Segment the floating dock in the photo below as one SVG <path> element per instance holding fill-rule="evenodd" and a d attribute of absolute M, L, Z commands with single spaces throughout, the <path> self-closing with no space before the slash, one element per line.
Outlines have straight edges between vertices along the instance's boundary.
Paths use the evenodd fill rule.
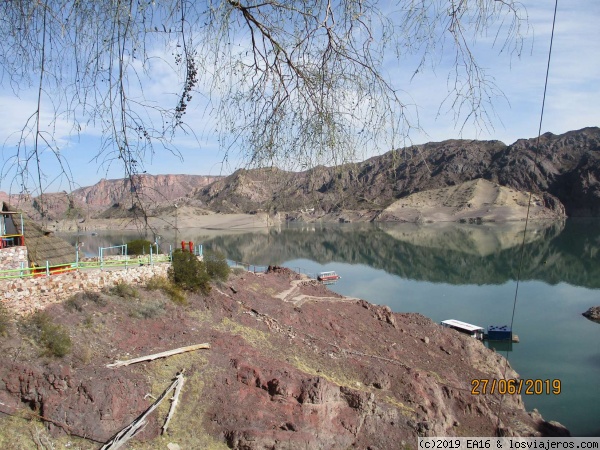
<path fill-rule="evenodd" d="M 484 338 L 489 341 L 500 341 L 518 343 L 519 339 L 518 335 L 513 334 L 511 327 L 507 325 L 495 326 L 497 325 L 491 325 L 488 327 L 488 331 Z"/>

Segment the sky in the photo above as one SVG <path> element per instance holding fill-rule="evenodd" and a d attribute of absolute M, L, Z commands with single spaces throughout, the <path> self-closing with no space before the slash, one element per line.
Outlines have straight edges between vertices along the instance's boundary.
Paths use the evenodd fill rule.
<path fill-rule="evenodd" d="M 490 45 L 493 37 L 480 39 L 474 50 L 482 65 L 488 69 L 504 96 L 494 100 L 493 128 L 481 130 L 469 125 L 461 131 L 452 114 L 440 109 L 440 104 L 447 94 L 447 73 L 443 54 L 438 69 L 411 78 L 416 62 L 408 60 L 407 64 L 387 67 L 391 78 L 402 87 L 404 100 L 416 105 L 421 131 L 412 131 L 407 142 L 415 144 L 459 138 L 468 139 L 497 140 L 510 144 L 521 138 L 537 137 L 540 118 L 554 6 L 553 0 L 522 0 L 528 14 L 530 28 L 520 57 L 499 52 L 499 47 Z M 600 124 L 600 91 L 598 84 L 600 77 L 600 2 L 585 0 L 559 0 L 542 131 L 557 134 Z M 173 146 L 181 153 L 181 158 L 158 146 L 152 158 L 145 161 L 144 169 L 151 174 L 178 174 L 227 175 L 246 163 L 231 157 L 226 161 L 215 136 L 210 131 L 214 118 L 206 114 L 206 104 L 197 95 L 184 116 L 190 132 L 175 136 Z M 46 109 L 41 124 L 54 132 L 55 139 L 73 174 L 74 187 L 93 185 L 102 178 L 121 178 L 125 174 L 117 165 L 102 164 L 93 158 L 100 147 L 100 132 L 92 127 L 85 127 L 74 136 L 71 124 L 62 119 L 54 120 Z M 0 160 L 4 168 L 10 166 L 21 129 L 36 106 L 33 91 L 23 91 L 16 97 L 9 86 L 0 86 Z M 167 67 L 156 65 L 151 78 L 144 80 L 144 91 L 148 97 L 174 99 L 175 74 Z M 63 178 L 54 178 L 58 171 L 55 163 L 48 158 L 42 160 L 46 178 L 42 181 L 48 192 L 71 189 Z M 0 191 L 16 193 L 20 188 L 14 181 L 14 174 L 7 170 L 0 182 Z"/>

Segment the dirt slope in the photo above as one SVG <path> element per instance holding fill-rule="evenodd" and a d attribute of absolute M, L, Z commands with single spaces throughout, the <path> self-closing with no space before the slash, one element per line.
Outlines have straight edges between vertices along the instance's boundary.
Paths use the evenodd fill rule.
<path fill-rule="evenodd" d="M 381 212 L 375 220 L 382 221 L 425 222 L 445 222 L 458 221 L 499 222 L 525 220 L 527 214 L 529 197 L 528 193 L 501 186 L 483 179 L 477 179 L 446 188 L 429 190 L 413 194 L 398 200 Z M 530 205 L 529 216 L 531 220 L 560 218 L 560 214 L 545 207 L 543 197 L 538 194 L 533 194 Z"/>
<path fill-rule="evenodd" d="M 185 370 L 186 382 L 168 435 L 158 436 L 168 405 L 161 406 L 130 448 L 163 449 L 170 443 L 185 448 L 287 449 L 378 448 L 415 448 L 417 436 L 545 435 L 567 433 L 560 425 L 546 422 L 537 414 L 527 414 L 519 395 L 486 395 L 471 394 L 471 379 L 517 377 L 502 357 L 471 338 L 443 328 L 419 314 L 399 314 L 357 299 L 342 298 L 324 287 L 284 269 L 273 268 L 268 274 L 236 273 L 228 283 L 215 286 L 208 297 L 191 296 L 186 307 L 174 305 L 156 291 L 142 291 L 140 300 L 103 295 L 99 298 L 84 295 L 48 309 L 54 323 L 66 326 L 75 344 L 72 353 L 61 359 L 40 356 L 40 348 L 28 339 L 25 325 L 13 326 L 0 347 L 0 448 L 33 448 L 38 441 L 95 449 L 146 409 L 167 386 L 178 371 Z M 207 341 L 213 348 L 117 369 L 106 368 L 107 363 Z M 17 417 L 34 417 L 33 423 Z"/>

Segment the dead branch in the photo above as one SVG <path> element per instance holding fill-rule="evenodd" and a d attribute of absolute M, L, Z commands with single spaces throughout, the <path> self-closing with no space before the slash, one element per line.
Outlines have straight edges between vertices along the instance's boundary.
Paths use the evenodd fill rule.
<path fill-rule="evenodd" d="M 174 394 L 172 398 L 172 402 L 166 419 L 162 429 L 162 434 L 166 433 L 169 423 L 174 413 L 179 400 L 179 396 L 184 383 L 184 379 L 181 372 L 177 377 L 181 376 L 180 380 L 175 389 Z"/>
<path fill-rule="evenodd" d="M 141 357 L 123 361 L 117 360 L 114 364 L 109 364 L 105 367 L 114 368 L 118 367 L 125 366 L 145 361 L 149 361 L 182 353 L 193 351 L 200 349 L 210 349 L 210 343 L 204 343 L 185 347 L 183 347 L 163 352 Z"/>
<path fill-rule="evenodd" d="M 173 382 L 143 414 L 134 420 L 131 424 L 124 428 L 109 441 L 101 447 L 101 450 L 114 450 L 118 449 L 145 427 L 147 423 L 146 419 L 162 402 L 173 389 L 176 389 L 176 396 L 178 386 L 183 385 L 183 371 L 178 373 Z M 168 421 L 171 417 L 166 417 Z"/>

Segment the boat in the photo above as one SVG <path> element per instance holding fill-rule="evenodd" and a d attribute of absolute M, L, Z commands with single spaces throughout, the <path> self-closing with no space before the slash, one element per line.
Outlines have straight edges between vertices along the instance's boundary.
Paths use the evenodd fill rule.
<path fill-rule="evenodd" d="M 488 328 L 488 332 L 486 336 L 485 336 L 487 340 L 492 341 L 507 341 L 517 343 L 520 341 L 518 336 L 512 332 L 512 328 L 508 325 L 497 326 L 495 325 L 490 325 Z"/>
<path fill-rule="evenodd" d="M 341 277 L 334 271 L 328 271 L 326 272 L 320 272 L 317 276 L 317 280 L 323 282 L 331 282 L 339 280 Z"/>
<path fill-rule="evenodd" d="M 442 326 L 454 329 L 462 333 L 467 334 L 479 340 L 484 340 L 484 335 L 485 329 L 482 327 L 457 320 L 453 319 L 441 321 Z"/>

